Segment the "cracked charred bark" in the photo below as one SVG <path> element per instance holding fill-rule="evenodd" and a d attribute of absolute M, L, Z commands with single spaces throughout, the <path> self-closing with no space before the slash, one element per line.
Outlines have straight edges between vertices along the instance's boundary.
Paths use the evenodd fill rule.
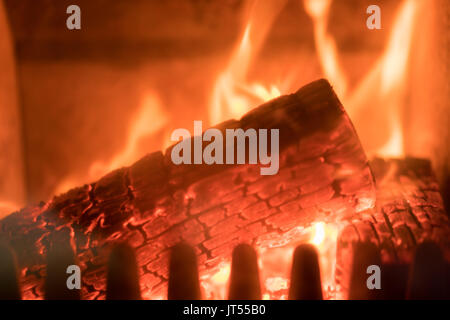
<path fill-rule="evenodd" d="M 359 214 L 352 221 L 342 232 L 339 237 L 337 247 L 337 255 L 336 278 L 338 284 L 342 286 L 344 292 L 348 291 L 352 267 L 352 258 L 356 244 L 371 242 L 380 250 L 383 275 L 384 298 L 402 299 L 405 297 L 408 277 L 416 248 L 418 244 L 431 241 L 441 248 L 446 261 L 450 261 L 450 225 L 448 216 L 445 211 L 437 180 L 432 170 L 430 161 L 426 160 L 413 158 L 384 160 L 377 158 L 370 163 L 377 185 L 377 203 L 375 207 Z"/>

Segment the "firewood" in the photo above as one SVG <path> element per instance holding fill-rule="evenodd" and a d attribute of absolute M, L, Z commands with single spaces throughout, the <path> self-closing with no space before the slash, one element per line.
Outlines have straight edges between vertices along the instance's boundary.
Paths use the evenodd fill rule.
<path fill-rule="evenodd" d="M 106 292 L 106 253 L 117 240 L 126 241 L 135 248 L 143 298 L 166 297 L 170 247 L 184 240 L 196 250 L 201 274 L 219 265 L 222 260 L 230 258 L 233 248 L 239 243 L 250 243 L 260 247 L 270 246 L 277 242 L 289 242 L 291 235 L 288 231 L 299 226 L 306 227 L 317 221 L 335 221 L 349 219 L 374 205 L 376 195 L 372 174 L 366 157 L 352 125 L 341 104 L 327 81 L 319 80 L 304 87 L 295 93 L 277 98 L 249 112 L 238 121 L 232 120 L 215 127 L 222 131 L 227 128 L 280 129 L 279 161 L 280 169 L 276 176 L 260 176 L 260 165 L 176 165 L 171 162 L 169 150 L 150 154 L 129 167 L 116 170 L 94 183 L 74 189 L 47 202 L 11 214 L 0 221 L 0 239 L 5 241 L 15 250 L 23 276 L 21 280 L 25 299 L 41 298 L 45 256 L 55 231 L 68 227 L 76 248 L 77 259 L 83 271 L 82 299 L 103 299 Z"/>
<path fill-rule="evenodd" d="M 417 245 L 426 242 L 433 242 L 441 248 L 446 261 L 450 261 L 450 225 L 448 216 L 444 209 L 442 198 L 439 192 L 438 184 L 431 167 L 431 163 L 427 160 L 412 158 L 387 160 L 376 158 L 370 164 L 377 184 L 377 205 L 373 208 L 361 213 L 348 224 L 340 234 L 337 245 L 336 280 L 343 293 L 349 291 L 352 260 L 352 256 L 360 243 L 372 243 L 378 247 L 381 253 L 382 287 L 382 298 L 404 299 L 406 292 L 408 278 Z"/>

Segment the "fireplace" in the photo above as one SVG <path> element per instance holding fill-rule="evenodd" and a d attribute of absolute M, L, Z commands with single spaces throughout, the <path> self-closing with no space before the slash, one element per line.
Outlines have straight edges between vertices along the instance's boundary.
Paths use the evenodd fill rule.
<path fill-rule="evenodd" d="M 66 23 L 68 2 L 4 0 L 0 8 L 3 58 L 6 71 L 0 93 L 5 102 L 0 108 L 6 120 L 0 131 L 0 147 L 5 150 L 0 157 L 0 213 L 1 240 L 15 256 L 22 299 L 58 298 L 58 292 L 49 295 L 51 263 L 81 266 L 82 288 L 71 298 L 96 299 L 113 298 L 111 276 L 111 259 L 134 275 L 127 278 L 132 298 L 157 299 L 184 297 L 171 290 L 171 282 L 183 264 L 195 260 L 191 273 L 199 284 L 195 296 L 210 299 L 233 297 L 237 259 L 259 276 L 247 286 L 255 288 L 248 296 L 264 299 L 310 298 L 339 299 L 374 298 L 357 285 L 366 284 L 366 274 L 357 273 L 355 266 L 369 264 L 382 266 L 384 298 L 425 297 L 410 292 L 424 258 L 429 253 L 448 273 L 450 224 L 445 206 L 448 201 L 448 38 L 447 34 L 449 6 L 446 1 L 385 0 L 376 2 L 381 11 L 381 30 L 366 27 L 368 1 L 293 0 L 271 1 L 114 1 L 79 1 L 81 30 L 67 30 Z M 179 128 L 192 128 L 195 120 L 222 133 L 232 129 L 279 130 L 279 169 L 275 175 L 260 175 L 264 164 L 248 164 L 249 154 L 241 164 L 174 164 L 170 157 L 175 145 L 170 133 Z M 320 273 L 313 294 L 302 296 L 294 285 L 304 277 L 300 261 L 306 261 L 313 275 Z M 136 261 L 123 267 L 123 260 Z M 195 149 L 196 137 L 188 143 Z M 64 259 L 53 258 L 58 251 Z"/>

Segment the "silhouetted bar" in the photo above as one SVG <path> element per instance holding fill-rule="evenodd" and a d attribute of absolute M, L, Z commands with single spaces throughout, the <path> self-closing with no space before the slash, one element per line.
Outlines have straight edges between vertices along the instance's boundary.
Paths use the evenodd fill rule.
<path fill-rule="evenodd" d="M 72 278 L 68 278 L 75 274 L 73 270 L 68 270 L 68 267 L 72 265 L 76 265 L 74 253 L 68 238 L 66 242 L 53 243 L 47 252 L 46 256 L 47 260 L 46 275 L 44 289 L 46 300 L 80 300 L 80 290 L 76 288 L 69 289 L 67 282 L 70 280 L 72 284 Z"/>
<path fill-rule="evenodd" d="M 21 295 L 18 283 L 16 264 L 14 255 L 8 247 L 0 244 L 0 300 L 21 300 Z"/>
<path fill-rule="evenodd" d="M 138 271 L 134 249 L 127 244 L 122 243 L 115 246 L 112 250 L 109 258 L 107 276 L 107 285 L 106 300 L 141 300 Z"/>
<path fill-rule="evenodd" d="M 261 299 L 261 292 L 258 267 L 257 262 L 257 254 L 251 246 L 244 244 L 240 244 L 234 249 L 232 257 L 232 263 L 230 280 L 229 295 L 229 300 L 256 300 Z"/>
<path fill-rule="evenodd" d="M 196 253 L 193 248 L 186 244 L 182 243 L 173 247 L 171 251 L 169 271 L 168 294 L 168 300 L 196 300 L 201 299 Z"/>
<path fill-rule="evenodd" d="M 368 289 L 368 278 L 374 274 L 373 271 L 368 273 L 368 267 L 372 265 L 380 267 L 380 281 L 382 276 L 380 252 L 376 245 L 370 242 L 359 242 L 354 244 L 353 251 L 352 269 L 350 279 L 349 294 L 348 298 L 351 300 L 371 300 L 380 299 L 382 296 L 382 289 Z"/>
<path fill-rule="evenodd" d="M 291 281 L 289 293 L 289 299 L 294 300 L 320 300 L 323 298 L 322 293 L 320 270 L 318 256 L 315 247 L 309 244 L 302 244 L 297 247 L 294 252 L 291 276 Z"/>
<path fill-rule="evenodd" d="M 391 300 L 404 300 L 406 297 L 408 281 L 409 269 L 409 265 L 405 264 L 396 264 L 391 264 L 381 265 L 381 277 L 382 289 L 381 291 L 382 299 Z"/>
<path fill-rule="evenodd" d="M 431 242 L 424 242 L 417 247 L 414 261 L 411 272 L 407 298 L 410 299 L 446 299 L 450 298 L 446 293 L 447 277 L 446 263 L 443 257 L 442 252 L 438 246 Z"/>

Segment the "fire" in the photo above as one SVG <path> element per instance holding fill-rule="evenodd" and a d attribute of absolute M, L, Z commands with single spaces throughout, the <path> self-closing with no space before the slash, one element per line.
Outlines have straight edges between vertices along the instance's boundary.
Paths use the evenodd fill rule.
<path fill-rule="evenodd" d="M 262 298 L 268 300 L 272 299 L 283 300 L 288 298 L 289 283 L 293 253 L 296 247 L 302 243 L 310 243 L 314 245 L 318 251 L 324 295 L 325 299 L 332 299 L 338 297 L 334 283 L 334 278 L 336 243 L 337 238 L 340 228 L 337 224 L 318 222 L 306 228 L 299 227 L 290 239 L 284 242 L 271 241 L 257 244 L 256 248 L 258 255 L 258 263 L 260 274 L 262 294 Z M 218 266 L 213 269 L 205 271 L 200 277 L 205 299 L 226 299 L 228 291 L 231 261 L 222 261 Z"/>
<path fill-rule="evenodd" d="M 163 129 L 169 120 L 167 114 L 163 111 L 162 104 L 157 96 L 153 93 L 148 93 L 142 96 L 140 108 L 132 122 L 125 145 L 121 151 L 116 154 L 113 158 L 106 162 L 100 161 L 95 161 L 89 168 L 87 176 L 79 176 L 76 178 L 71 177 L 62 182 L 56 189 L 56 193 L 60 193 L 85 182 L 96 180 L 100 178 L 111 171 L 124 166 L 130 165 L 135 161 L 146 154 L 149 150 L 141 150 L 139 142 L 144 138 L 149 137 L 158 131 Z"/>
<path fill-rule="evenodd" d="M 287 290 L 288 288 L 288 281 L 286 278 L 278 277 L 269 277 L 271 278 L 267 278 L 265 282 L 265 288 L 269 291 L 274 291 Z"/>
<path fill-rule="evenodd" d="M 214 274 L 211 278 L 211 280 L 217 284 L 223 284 L 227 283 L 230 273 L 230 267 L 229 263 L 226 264 L 220 267 L 220 270 Z"/>
<path fill-rule="evenodd" d="M 161 103 L 154 94 L 148 94 L 143 97 L 140 109 L 133 123 L 125 146 L 122 151 L 109 161 L 105 163 L 99 161 L 92 164 L 89 172 L 91 177 L 100 177 L 104 174 L 122 166 L 130 165 L 138 158 L 142 156 L 146 153 L 139 150 L 139 143 L 140 139 L 153 134 L 164 127 L 168 120 L 167 115 L 162 110 Z"/>
<path fill-rule="evenodd" d="M 344 97 L 347 93 L 347 81 L 344 73 L 339 64 L 337 48 L 334 40 L 327 32 L 327 24 L 329 9 L 333 0 L 304 0 L 304 6 L 307 13 L 309 14 L 313 21 L 314 27 L 314 34 L 317 52 L 323 71 L 326 77 L 333 85 L 335 90 L 339 97 Z"/>
<path fill-rule="evenodd" d="M 339 293 L 334 282 L 335 277 L 336 253 L 336 247 L 338 235 L 342 227 L 342 225 L 335 223 L 330 223 L 318 222 L 311 227 L 311 238 L 310 243 L 316 247 L 319 255 L 319 263 L 321 271 L 321 277 L 324 294 L 324 298 L 333 299 L 340 298 Z"/>
<path fill-rule="evenodd" d="M 334 88 L 347 110 L 361 136 L 362 142 L 369 154 L 377 154 L 383 156 L 397 157 L 404 155 L 401 109 L 405 95 L 405 84 L 414 20 L 421 2 L 413 0 L 405 0 L 399 9 L 384 52 L 371 69 L 355 87 L 350 89 L 345 71 L 340 64 L 338 48 L 332 36 L 327 32 L 329 11 L 333 0 L 303 0 L 305 10 L 312 18 L 317 55 L 325 77 L 333 84 Z M 285 0 L 275 3 L 255 1 L 241 37 L 225 69 L 218 76 L 212 92 L 210 107 L 210 122 L 214 124 L 232 118 L 238 118 L 251 109 L 251 107 L 281 95 L 283 91 L 276 84 L 249 83 L 247 78 L 252 61 L 260 50 L 273 22 L 285 4 Z M 377 123 L 381 128 L 374 128 L 368 133 L 367 112 L 379 113 L 383 115 L 382 123 Z M 382 130 L 385 135 L 374 134 L 374 130 Z"/>
<path fill-rule="evenodd" d="M 345 72 L 340 64 L 338 48 L 333 38 L 327 31 L 330 8 L 333 0 L 303 0 L 305 11 L 312 18 L 317 54 L 324 76 L 331 82 L 353 121 L 367 152 L 387 156 L 403 156 L 403 129 L 401 117 L 401 108 L 405 93 L 404 81 L 406 77 L 414 20 L 422 2 L 413 0 L 404 0 L 399 9 L 384 52 L 371 69 L 355 87 L 350 90 Z M 264 85 L 261 81 L 252 83 L 247 79 L 251 65 L 260 51 L 274 21 L 286 4 L 287 0 L 273 1 L 258 1 L 253 1 L 241 36 L 224 70 L 219 74 L 212 90 L 209 111 L 210 122 L 214 124 L 233 118 L 239 118 L 254 106 L 275 98 L 284 93 L 280 86 L 273 83 Z M 108 161 L 95 161 L 89 169 L 87 177 L 69 178 L 55 189 L 57 194 L 88 180 L 94 180 L 114 169 L 130 164 L 149 150 L 139 151 L 138 141 L 142 138 L 151 135 L 164 128 L 168 121 L 168 117 L 165 113 L 162 105 L 155 93 L 149 93 L 143 97 L 140 109 L 131 125 L 125 147 Z M 384 127 L 379 127 L 380 131 L 385 131 L 390 135 L 381 143 L 376 134 L 366 135 L 368 124 L 367 111 L 384 113 Z M 167 141 L 163 141 L 161 145 L 167 147 Z"/>
<path fill-rule="evenodd" d="M 338 48 L 332 36 L 327 33 L 327 24 L 332 0 L 304 0 L 303 4 L 313 23 L 317 53 L 324 75 L 331 82 L 354 122 L 357 132 L 361 132 L 362 143 L 369 152 L 376 152 L 384 156 L 403 156 L 403 131 L 401 119 L 401 108 L 405 92 L 404 81 L 406 75 L 412 35 L 412 26 L 420 6 L 416 0 L 405 0 L 400 8 L 383 54 L 355 88 L 350 89 L 345 72 L 340 65 Z M 287 0 L 278 1 L 254 1 L 242 34 L 224 70 L 219 74 L 212 90 L 209 113 L 210 122 L 214 124 L 233 118 L 239 118 L 254 106 L 277 97 L 283 93 L 282 89 L 274 83 L 252 82 L 248 80 L 250 67 L 267 36 L 273 22 L 284 6 Z M 300 226 L 295 230 L 299 232 L 296 237 L 283 239 L 266 245 L 257 244 L 256 248 L 259 258 L 263 295 L 263 299 L 286 299 L 289 286 L 289 277 L 293 251 L 299 243 L 311 243 L 317 248 L 320 258 L 321 274 L 325 298 L 337 298 L 334 276 L 336 249 L 336 241 L 341 225 L 331 223 L 319 222 L 307 228 Z M 139 140 L 164 128 L 168 121 L 168 117 L 156 95 L 150 94 L 143 98 L 142 104 L 130 129 L 126 144 L 120 152 L 106 162 L 98 161 L 92 164 L 87 176 L 76 179 L 69 179 L 60 185 L 56 191 L 60 192 L 87 180 L 93 180 L 118 167 L 130 164 L 149 150 L 139 150 Z M 201 277 L 201 283 L 206 298 L 225 299 L 230 273 L 230 261 L 223 261 L 216 269 L 207 271 Z M 374 135 L 363 135 L 368 122 L 367 117 L 360 117 L 371 108 L 379 108 L 385 115 L 386 128 L 379 128 L 388 132 L 388 138 L 381 142 L 373 142 Z"/>
<path fill-rule="evenodd" d="M 227 284 L 230 276 L 231 270 L 231 266 L 229 261 L 225 261 L 220 264 L 215 269 L 208 272 L 201 276 L 201 285 L 203 289 L 205 296 L 209 299 L 226 299 L 227 289 Z"/>
<path fill-rule="evenodd" d="M 239 118 L 253 107 L 266 101 L 278 97 L 281 93 L 280 89 L 274 84 L 271 84 L 267 87 L 260 83 L 249 83 L 247 78 L 250 66 L 255 56 L 258 54 L 274 20 L 283 7 L 286 0 L 279 1 L 255 1 L 251 9 L 249 18 L 243 33 L 235 50 L 231 57 L 227 66 L 223 72 L 217 78 L 212 94 L 210 108 L 210 120 L 212 124 L 234 118 Z"/>
<path fill-rule="evenodd" d="M 403 154 L 403 138 L 401 116 L 401 106 L 405 88 L 403 84 L 406 74 L 414 18 L 418 9 L 417 2 L 413 0 L 405 0 L 400 8 L 383 54 L 355 88 L 350 88 L 345 71 L 340 65 L 338 48 L 334 39 L 327 31 L 328 21 L 332 0 L 304 0 L 303 4 L 313 23 L 317 55 L 325 77 L 331 82 L 354 122 L 358 132 L 362 132 L 362 142 L 368 150 L 386 156 L 399 156 Z M 252 82 L 248 80 L 249 71 L 254 58 L 258 54 L 274 20 L 285 5 L 286 0 L 280 1 L 254 1 L 241 36 L 225 68 L 218 76 L 212 90 L 210 105 L 210 122 L 214 124 L 233 118 L 239 118 L 254 106 L 274 98 L 282 94 L 282 90 L 275 84 L 271 83 L 264 85 L 262 81 Z M 328 299 L 340 298 L 341 294 L 335 285 L 336 241 L 343 224 L 318 222 L 306 228 L 300 226 L 294 229 L 296 236 L 256 245 L 259 261 L 263 299 L 286 299 L 288 294 L 290 270 L 294 248 L 301 243 L 310 243 L 315 246 L 319 254 L 324 297 Z M 204 272 L 200 277 L 204 295 L 208 299 L 226 299 L 230 272 L 230 261 L 223 261 L 215 268 Z M 369 136 L 364 136 L 364 128 L 367 124 L 367 117 L 361 122 L 359 116 L 370 108 L 378 108 L 387 115 L 385 119 L 388 137 L 374 148 Z M 143 132 L 139 124 L 136 131 L 130 135 L 129 144 L 123 153 L 115 158 L 108 164 L 99 166 L 108 170 L 130 158 L 133 153 L 136 139 Z"/>
<path fill-rule="evenodd" d="M 325 238 L 325 223 L 321 222 L 314 224 L 314 236 L 312 240 L 311 239 L 311 243 L 317 246 L 323 243 L 323 242 Z"/>
<path fill-rule="evenodd" d="M 417 2 L 413 0 L 404 0 L 397 15 L 384 52 L 372 68 L 356 87 L 350 91 L 346 75 L 339 62 L 339 53 L 334 39 L 327 32 L 327 23 L 332 0 L 304 0 L 303 4 L 313 23 L 317 53 L 324 75 L 331 82 L 354 122 L 358 132 L 362 131 L 367 124 L 367 116 L 361 122 L 358 116 L 366 111 L 368 107 L 379 108 L 387 115 L 385 119 L 388 137 L 374 149 L 370 140 L 371 136 L 362 136 L 362 143 L 367 146 L 367 150 L 386 156 L 403 156 L 403 134 L 401 116 L 401 107 L 405 89 L 403 84 L 407 73 L 407 66 L 414 18 L 418 9 Z M 249 84 L 246 79 L 251 59 L 260 49 L 262 41 L 267 35 L 268 27 L 258 28 L 257 19 L 265 14 L 269 26 L 280 9 L 262 13 L 263 1 L 256 1 L 246 27 L 237 47 L 227 67 L 218 78 L 213 91 L 211 106 L 211 121 L 215 123 L 231 118 L 241 117 L 254 103 L 260 103 L 271 99 L 281 94 L 280 90 L 272 84 L 269 89 L 260 84 Z M 328 299 L 343 298 L 335 284 L 336 242 L 342 224 L 319 222 L 305 229 L 300 228 L 298 238 L 270 244 L 269 247 L 258 247 L 263 295 L 263 299 L 286 299 L 289 286 L 289 274 L 293 251 L 298 243 L 309 242 L 315 246 L 319 254 L 324 297 Z M 225 297 L 226 285 L 229 274 L 229 262 L 212 276 L 204 275 L 203 280 L 204 287 L 220 291 L 219 297 Z M 209 297 L 217 296 L 210 293 Z M 282 7 L 284 3 L 278 5 Z"/>
<path fill-rule="evenodd" d="M 405 93 L 405 82 L 414 22 L 416 14 L 419 9 L 420 2 L 413 0 L 405 0 L 400 7 L 387 42 L 387 46 L 384 52 L 371 69 L 353 90 L 347 90 L 348 85 L 345 75 L 340 66 L 337 49 L 334 40 L 326 33 L 328 10 L 331 4 L 331 0 L 304 0 L 305 9 L 312 18 L 314 25 L 314 34 L 319 60 L 325 75 L 334 86 L 345 106 L 368 153 L 374 153 L 387 157 L 396 157 L 404 155 L 403 136 L 403 130 L 401 116 L 401 109 Z M 368 132 L 366 128 L 373 125 L 367 112 L 384 115 L 382 124 L 376 122 L 380 127 Z M 379 136 L 375 131 L 388 133 L 388 137 L 381 141 Z"/>

